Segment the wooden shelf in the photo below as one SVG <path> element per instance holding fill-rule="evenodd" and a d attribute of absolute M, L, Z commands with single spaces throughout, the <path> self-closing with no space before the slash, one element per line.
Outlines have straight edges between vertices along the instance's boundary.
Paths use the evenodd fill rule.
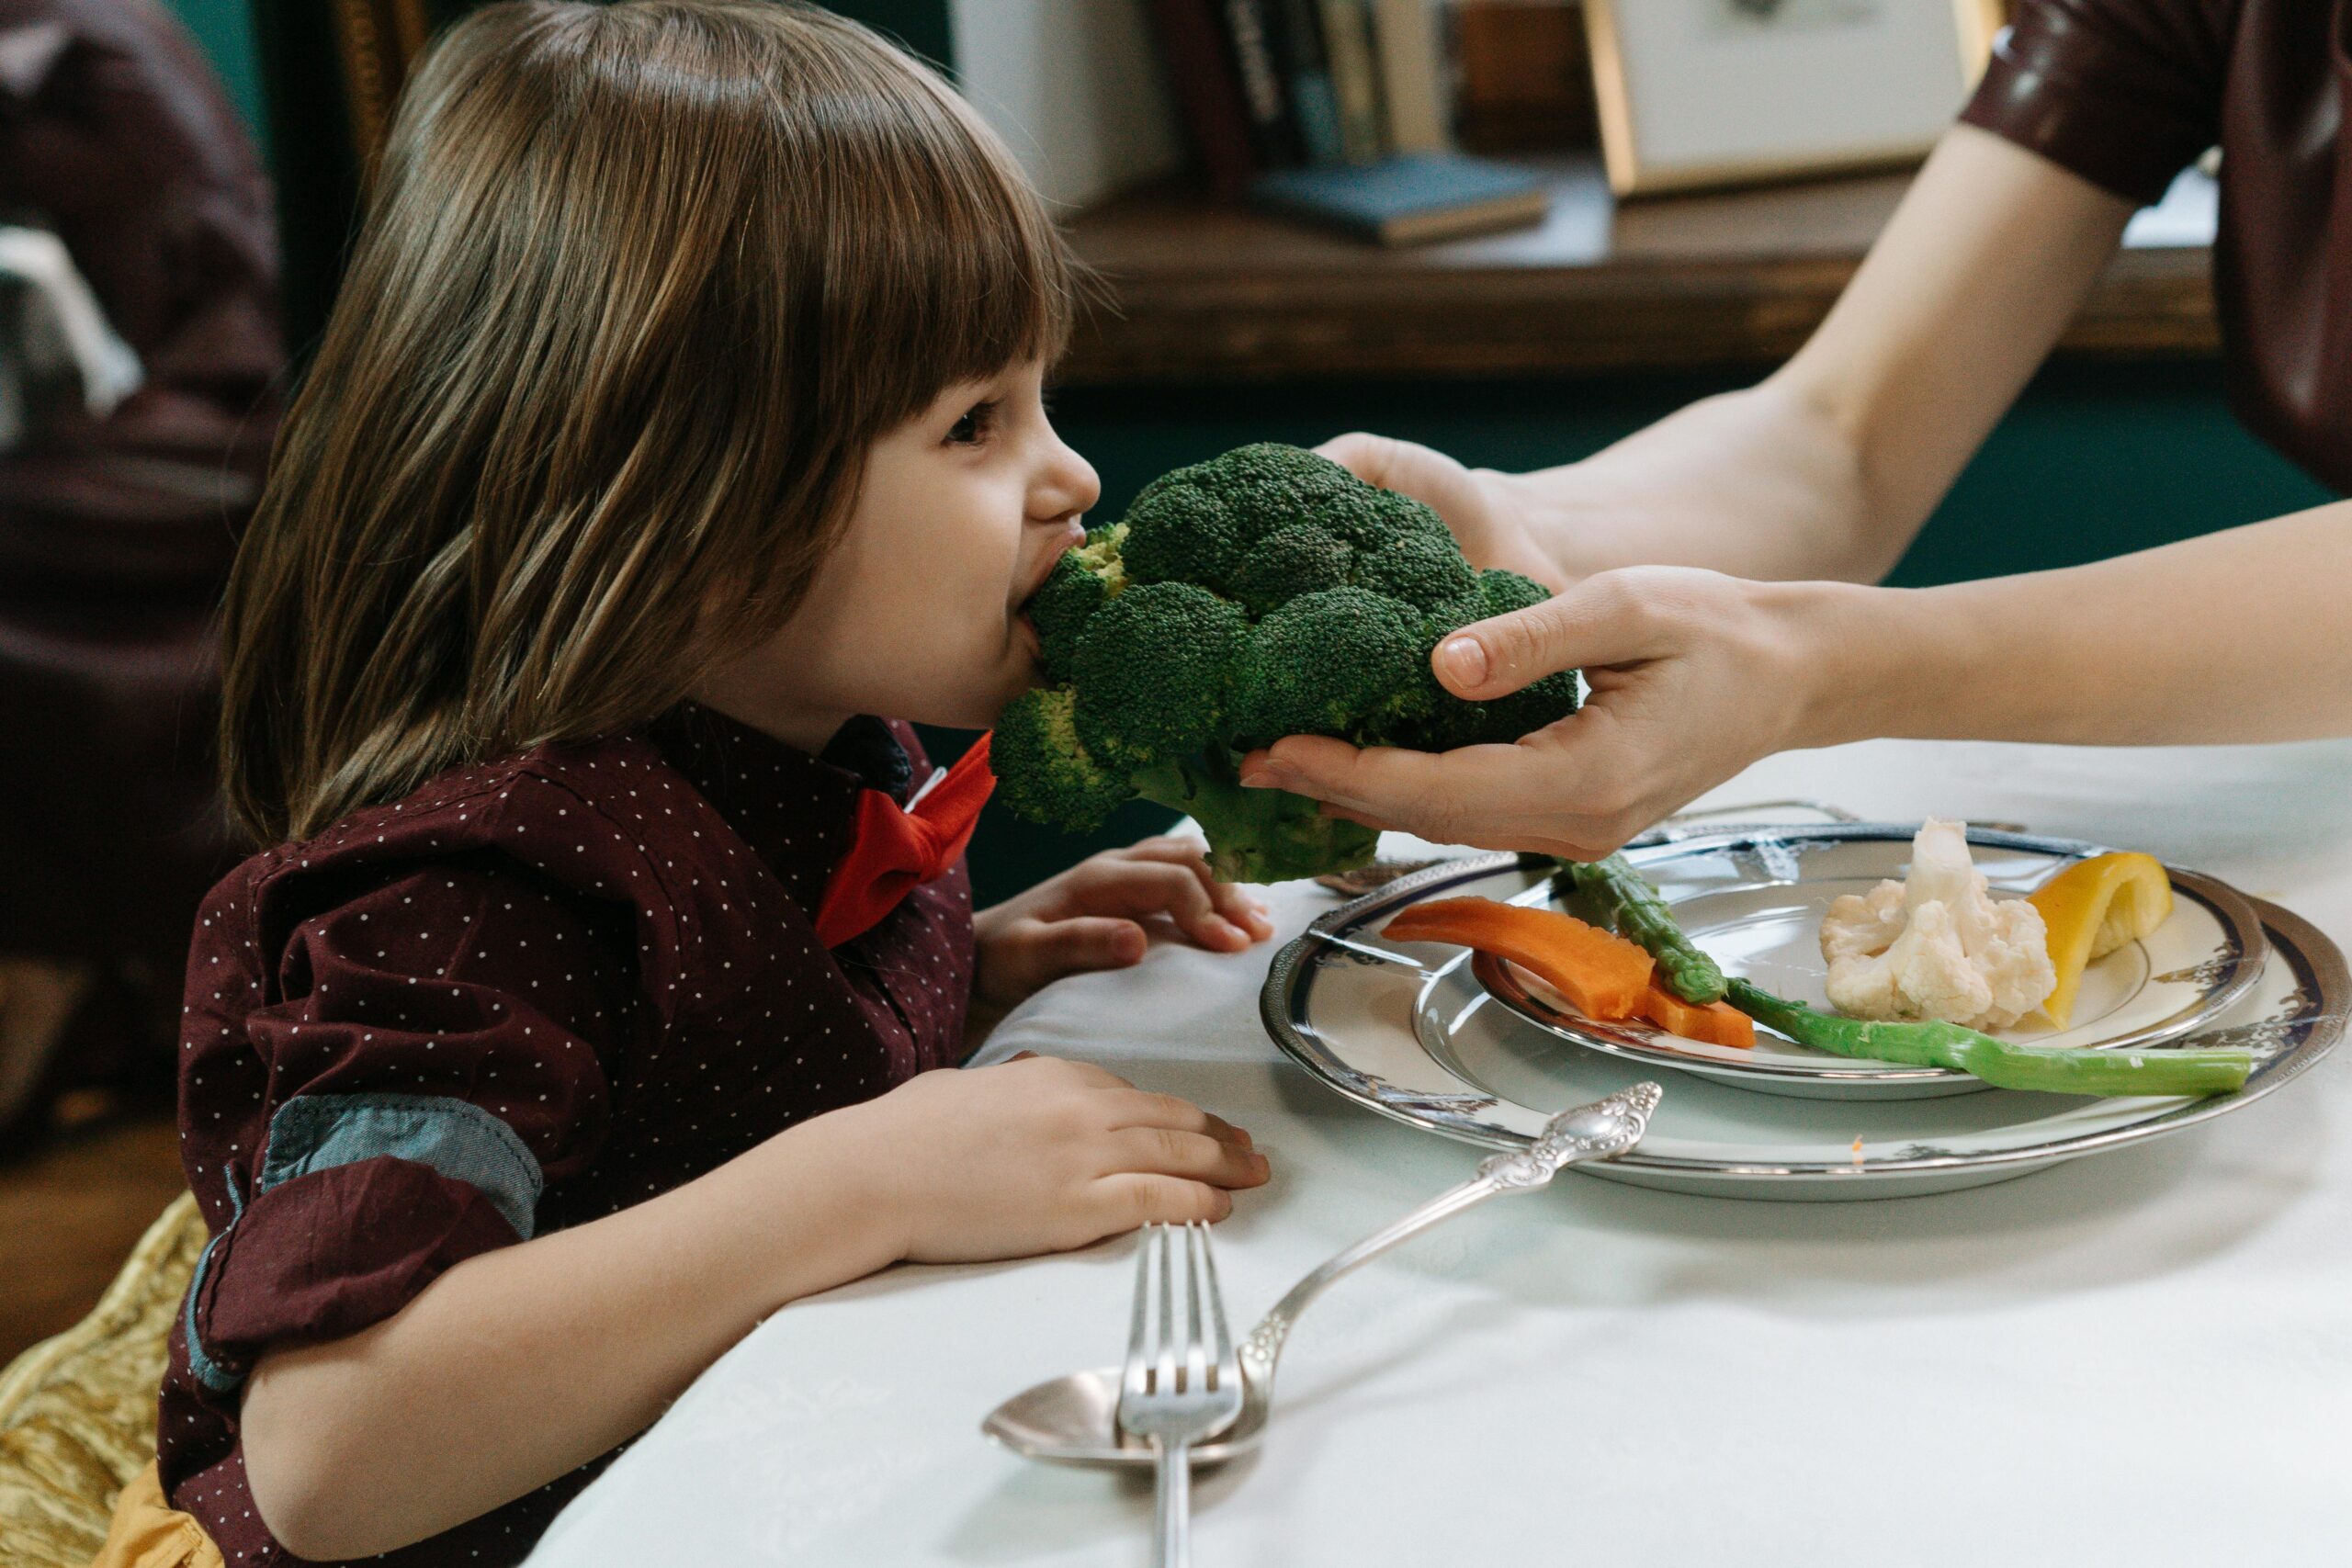
<path fill-rule="evenodd" d="M 1077 253 L 1103 277 L 1114 305 L 1085 314 L 1059 378 L 1074 384 L 1184 384 L 1386 376 L 1484 378 L 1766 364 L 1786 357 L 1822 319 L 1899 199 L 1908 175 L 1876 175 L 1719 195 L 1615 204 L 1595 163 L 1577 159 L 1555 165 L 1553 213 L 1542 227 L 1412 249 L 1385 250 L 1168 187 L 1125 195 L 1080 215 L 1071 228 Z M 2061 345 L 2064 353 L 2116 359 L 2210 355 L 2219 348 L 2205 248 L 2126 249 L 2109 267 Z"/>

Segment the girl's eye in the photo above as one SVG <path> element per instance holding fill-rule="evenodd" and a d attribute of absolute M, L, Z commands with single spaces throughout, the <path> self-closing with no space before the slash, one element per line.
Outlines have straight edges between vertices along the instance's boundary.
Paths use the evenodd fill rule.
<path fill-rule="evenodd" d="M 977 405 L 958 419 L 948 433 L 947 441 L 954 445 L 976 445 L 986 439 L 993 427 L 998 405 L 992 401 Z"/>

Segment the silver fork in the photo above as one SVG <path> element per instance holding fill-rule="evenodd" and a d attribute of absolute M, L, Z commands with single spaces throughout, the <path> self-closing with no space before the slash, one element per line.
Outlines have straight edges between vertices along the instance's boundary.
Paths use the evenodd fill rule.
<path fill-rule="evenodd" d="M 1180 1271 L 1172 1256 L 1175 1227 L 1157 1224 L 1145 1229 L 1139 1248 L 1130 1339 L 1117 1411 L 1121 1428 L 1151 1443 L 1156 1454 L 1157 1568 L 1185 1568 L 1189 1563 L 1190 1446 L 1229 1426 L 1242 1409 L 1244 1391 L 1237 1350 L 1229 1336 L 1206 1230 L 1196 1223 L 1183 1226 L 1183 1266 Z M 1204 1301 L 1212 1338 L 1204 1337 Z"/>

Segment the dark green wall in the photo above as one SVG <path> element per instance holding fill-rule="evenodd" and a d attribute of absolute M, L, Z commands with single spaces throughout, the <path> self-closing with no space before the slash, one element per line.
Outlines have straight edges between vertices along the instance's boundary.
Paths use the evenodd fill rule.
<path fill-rule="evenodd" d="M 248 0 L 167 0 L 168 7 L 194 33 L 206 51 L 249 129 L 259 134 L 263 123 L 258 70 Z"/>
<path fill-rule="evenodd" d="M 1973 463 L 1897 570 L 1894 581 L 1919 584 L 2079 562 L 2291 511 L 2328 499 L 2328 493 L 2240 430 L 2224 407 L 2214 365 L 2060 367 L 2039 379 Z M 1056 417 L 1065 434 L 1102 473 L 1104 514 L 1114 513 L 1148 479 L 1167 468 L 1248 441 L 1273 438 L 1308 444 L 1356 426 L 1428 442 L 1476 465 L 1521 469 L 1576 459 L 1693 398 L 1739 383 L 1736 378 L 1637 376 L 1577 381 L 1423 385 L 1374 383 L 1192 391 L 1070 389 L 1057 395 Z M 972 852 L 983 897 L 1001 897 L 1092 846 L 1127 840 L 1163 823 L 1166 814 L 1138 806 L 1088 845 L 991 815 Z M 209 49 L 251 119 L 260 123 L 246 0 L 171 0 Z M 945 0 L 861 0 L 840 7 L 891 32 L 933 59 L 948 49 Z M 933 735 L 936 750 L 959 747 L 964 736 Z"/>

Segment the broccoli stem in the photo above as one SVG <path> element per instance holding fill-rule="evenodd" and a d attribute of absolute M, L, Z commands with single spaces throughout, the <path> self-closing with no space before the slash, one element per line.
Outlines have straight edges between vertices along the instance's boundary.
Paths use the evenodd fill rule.
<path fill-rule="evenodd" d="M 1377 850 L 1378 832 L 1357 824 L 1322 816 L 1317 801 L 1283 791 L 1240 787 L 1234 755 L 1216 746 L 1203 753 L 1138 772 L 1134 780 L 1140 796 L 1191 816 L 1207 834 L 1211 874 L 1223 882 L 1271 883 L 1346 871 L 1369 863 Z"/>

